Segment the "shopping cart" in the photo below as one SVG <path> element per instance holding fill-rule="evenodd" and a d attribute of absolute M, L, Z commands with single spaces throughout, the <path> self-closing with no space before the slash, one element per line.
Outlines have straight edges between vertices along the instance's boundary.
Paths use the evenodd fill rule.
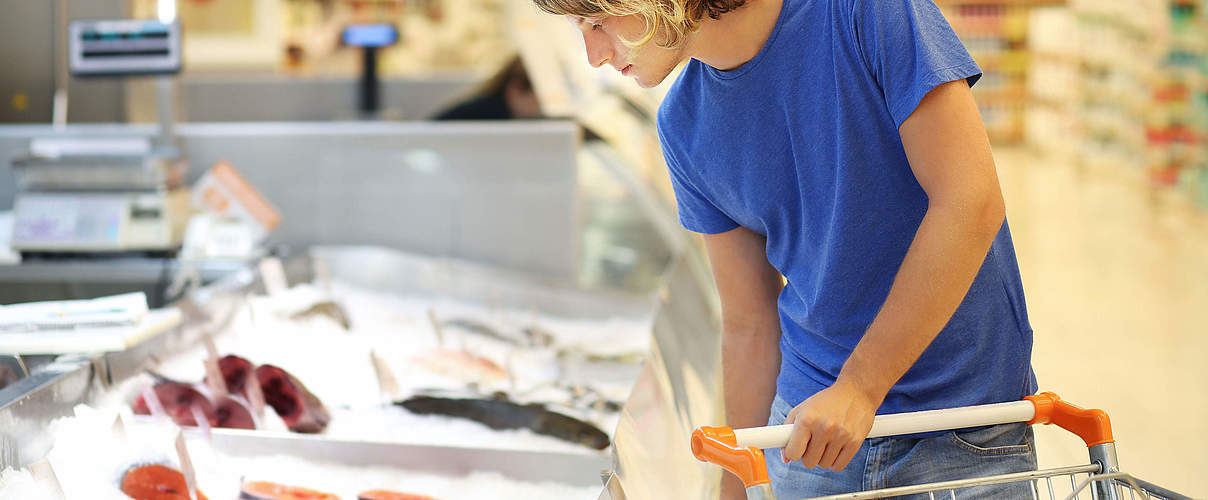
<path fill-rule="evenodd" d="M 859 492 L 823 497 L 818 499 L 862 499 L 885 498 L 903 495 L 926 494 L 933 499 L 955 499 L 962 490 L 978 486 L 1030 481 L 1033 500 L 1078 499 L 1087 491 L 1093 500 L 1119 500 L 1152 499 L 1180 500 L 1188 497 L 1120 472 L 1109 419 L 1103 410 L 1084 409 L 1061 400 L 1054 392 L 1025 397 L 1025 401 L 877 416 L 868 437 L 882 437 L 1020 422 L 1031 424 L 1054 424 L 1081 437 L 1088 446 L 1091 464 Z M 744 429 L 733 429 L 726 427 L 700 427 L 693 432 L 691 439 L 692 450 L 697 459 L 718 465 L 738 476 L 745 484 L 748 500 L 775 500 L 768 476 L 763 449 L 785 447 L 791 432 L 791 424 Z"/>

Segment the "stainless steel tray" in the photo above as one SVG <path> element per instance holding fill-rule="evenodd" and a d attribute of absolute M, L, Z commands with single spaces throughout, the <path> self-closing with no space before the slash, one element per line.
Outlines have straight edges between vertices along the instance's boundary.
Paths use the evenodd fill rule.
<path fill-rule="evenodd" d="M 355 466 L 381 466 L 446 476 L 464 476 L 474 472 L 487 471 L 498 472 L 511 479 L 532 482 L 555 482 L 576 486 L 602 486 L 600 473 L 611 469 L 611 458 L 598 453 L 578 453 L 447 446 L 343 440 L 317 436 L 224 429 L 213 429 L 211 439 L 215 450 L 226 454 L 251 458 L 278 455 L 287 455 L 305 460 Z M 200 437 L 200 431 L 191 429 L 186 433 L 192 437 Z"/>

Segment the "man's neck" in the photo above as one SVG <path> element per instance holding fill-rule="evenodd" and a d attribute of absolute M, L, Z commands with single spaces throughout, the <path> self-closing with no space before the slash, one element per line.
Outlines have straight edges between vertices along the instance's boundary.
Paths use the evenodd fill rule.
<path fill-rule="evenodd" d="M 699 30 L 691 35 L 686 51 L 689 56 L 717 69 L 725 71 L 736 69 L 752 59 L 762 50 L 777 23 L 783 0 L 747 0 L 746 4 L 736 10 L 721 15 L 719 19 L 704 18 Z"/>

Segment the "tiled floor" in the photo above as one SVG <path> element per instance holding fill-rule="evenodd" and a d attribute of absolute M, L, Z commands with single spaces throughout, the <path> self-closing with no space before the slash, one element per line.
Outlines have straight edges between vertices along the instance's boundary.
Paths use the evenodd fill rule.
<path fill-rule="evenodd" d="M 1077 167 L 1066 161 L 1017 150 L 997 150 L 996 155 L 1035 334 L 1034 367 L 1042 390 L 1055 392 L 1074 404 L 1105 409 L 1111 416 L 1122 470 L 1195 498 L 1208 498 L 1208 209 L 1196 209 L 1181 198 L 1165 195 L 1126 172 L 1090 166 Z M 1083 442 L 1058 428 L 1037 426 L 1040 467 L 1086 463 L 1087 457 Z"/>

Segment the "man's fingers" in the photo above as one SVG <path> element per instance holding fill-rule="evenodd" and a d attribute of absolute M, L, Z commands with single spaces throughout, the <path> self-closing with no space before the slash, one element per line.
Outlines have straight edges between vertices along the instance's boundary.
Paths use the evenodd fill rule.
<path fill-rule="evenodd" d="M 807 469 L 817 467 L 826 449 L 829 442 L 833 438 L 827 433 L 825 434 L 811 434 L 812 438 L 806 447 L 800 461 Z"/>
<path fill-rule="evenodd" d="M 808 427 L 800 424 L 794 424 L 794 427 L 790 435 L 788 443 L 782 450 L 782 458 L 786 463 L 800 459 L 805 451 L 810 440 L 811 436 Z"/>
<path fill-rule="evenodd" d="M 827 446 L 818 463 L 819 467 L 830 469 L 833 469 L 837 458 L 845 448 L 845 444 L 844 441 L 836 440 L 832 440 Z"/>
<path fill-rule="evenodd" d="M 847 466 L 862 446 L 862 441 L 858 442 L 849 443 L 843 447 L 841 452 L 836 459 L 834 464 L 831 469 L 836 471 L 841 470 Z"/>

